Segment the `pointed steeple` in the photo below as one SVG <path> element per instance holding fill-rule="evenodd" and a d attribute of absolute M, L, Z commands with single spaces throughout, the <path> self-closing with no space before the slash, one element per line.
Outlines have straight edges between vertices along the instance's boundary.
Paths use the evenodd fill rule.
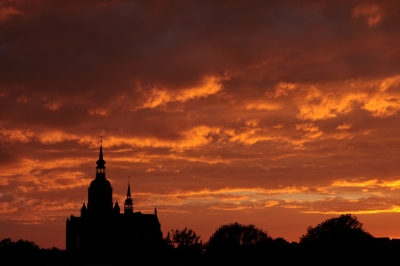
<path fill-rule="evenodd" d="M 106 162 L 105 161 L 103 158 L 102 145 L 102 137 L 101 135 L 100 147 L 99 158 L 96 163 L 97 165 L 96 169 L 104 169 L 105 167 Z"/>
<path fill-rule="evenodd" d="M 157 210 L 155 206 L 154 213 L 157 217 Z"/>
<path fill-rule="evenodd" d="M 100 147 L 99 158 L 96 162 L 97 166 L 96 167 L 96 177 L 90 184 L 88 191 L 88 200 L 87 209 L 89 212 L 104 213 L 110 212 L 113 210 L 112 193 L 113 189 L 110 182 L 106 178 L 106 171 L 105 162 L 103 158 L 102 145 L 102 138 L 100 142 Z"/>
<path fill-rule="evenodd" d="M 131 198 L 130 184 L 130 181 L 128 184 L 127 194 L 127 198 Z"/>
<path fill-rule="evenodd" d="M 133 213 L 133 201 L 131 197 L 130 184 L 130 178 L 129 176 L 128 181 L 127 198 L 126 198 L 124 206 L 124 212 L 125 214 L 129 214 Z"/>

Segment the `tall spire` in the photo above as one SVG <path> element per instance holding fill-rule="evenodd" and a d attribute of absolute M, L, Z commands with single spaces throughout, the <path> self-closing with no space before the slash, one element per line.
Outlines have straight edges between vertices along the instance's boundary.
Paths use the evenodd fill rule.
<path fill-rule="evenodd" d="M 131 197 L 130 184 L 130 175 L 128 178 L 128 182 L 127 197 L 125 201 L 124 208 L 124 213 L 127 214 L 132 214 L 133 212 L 133 201 Z"/>
<path fill-rule="evenodd" d="M 103 158 L 102 145 L 102 137 L 101 135 L 100 147 L 99 158 L 96 163 L 97 165 L 96 169 L 97 168 L 99 168 L 104 169 L 105 167 L 106 162 L 105 161 Z"/>
<path fill-rule="evenodd" d="M 90 184 L 88 191 L 88 203 L 87 208 L 89 212 L 104 213 L 112 212 L 113 208 L 112 195 L 112 191 L 113 189 L 110 182 L 106 178 L 106 169 L 105 165 L 106 163 L 103 158 L 102 145 L 102 138 L 100 141 L 100 148 L 99 157 L 95 164 L 97 164 L 96 169 L 96 177 Z"/>
<path fill-rule="evenodd" d="M 128 182 L 127 197 L 127 198 L 131 198 L 130 183 L 130 177 L 129 175 Z"/>

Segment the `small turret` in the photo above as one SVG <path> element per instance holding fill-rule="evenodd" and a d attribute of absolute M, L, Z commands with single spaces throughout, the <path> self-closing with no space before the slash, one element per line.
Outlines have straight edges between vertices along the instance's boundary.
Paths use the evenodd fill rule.
<path fill-rule="evenodd" d="M 125 201 L 124 208 L 124 214 L 129 214 L 133 213 L 133 201 L 131 197 L 130 186 L 130 178 L 128 182 L 127 197 Z"/>
<path fill-rule="evenodd" d="M 106 169 L 105 165 L 106 163 L 104 159 L 103 158 L 102 145 L 102 141 L 101 139 L 99 158 L 96 162 L 97 165 L 96 170 L 97 173 L 105 173 L 105 169 Z"/>

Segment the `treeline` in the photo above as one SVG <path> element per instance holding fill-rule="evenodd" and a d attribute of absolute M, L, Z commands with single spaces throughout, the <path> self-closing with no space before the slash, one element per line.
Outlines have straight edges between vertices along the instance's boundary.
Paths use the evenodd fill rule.
<path fill-rule="evenodd" d="M 166 246 L 170 247 L 171 254 L 183 258 L 197 258 L 217 262 L 223 265 L 229 265 L 265 262 L 278 262 L 284 265 L 302 263 L 325 264 L 335 262 L 346 265 L 349 261 L 370 263 L 372 261 L 390 261 L 397 258 L 400 251 L 400 241 L 376 238 L 366 231 L 356 217 L 348 214 L 326 220 L 314 227 L 310 226 L 305 234 L 301 236 L 299 242 L 289 242 L 282 238 L 271 238 L 267 232 L 257 228 L 253 225 L 244 225 L 237 223 L 223 225 L 217 229 L 207 242 L 203 243 L 194 231 L 186 228 L 182 230 L 171 230 L 164 240 Z"/>
<path fill-rule="evenodd" d="M 55 247 L 49 249 L 39 248 L 39 246 L 33 242 L 26 240 L 21 239 L 15 242 L 8 238 L 6 238 L 0 241 L 0 259 L 9 258 L 44 258 L 42 257 L 49 258 L 59 258 L 67 256 L 65 250 L 61 250 Z M 1 266 L 1 260 L 0 263 Z"/>
<path fill-rule="evenodd" d="M 289 242 L 282 238 L 272 238 L 267 232 L 252 225 L 245 225 L 237 223 L 233 223 L 221 226 L 213 233 L 207 242 L 203 242 L 200 237 L 192 229 L 172 230 L 167 233 L 161 242 L 151 247 L 120 250 L 114 254 L 108 254 L 108 259 L 111 255 L 116 258 L 154 259 L 176 261 L 194 261 L 213 262 L 219 265 L 230 265 L 266 262 L 280 262 L 280 264 L 298 263 L 341 262 L 348 261 L 363 262 L 370 262 L 377 259 L 381 262 L 396 259 L 400 251 L 400 244 L 393 240 L 385 239 L 377 239 L 365 230 L 355 216 L 348 214 L 326 220 L 314 227 L 308 227 L 306 233 L 300 237 L 299 242 Z M 96 258 L 106 257 L 106 254 L 88 254 L 84 252 L 77 254 L 69 254 L 65 251 L 56 248 L 48 249 L 40 249 L 35 243 L 24 240 L 14 242 L 7 238 L 0 241 L 0 259 L 11 258 L 56 258 L 60 259 L 98 257 Z"/>

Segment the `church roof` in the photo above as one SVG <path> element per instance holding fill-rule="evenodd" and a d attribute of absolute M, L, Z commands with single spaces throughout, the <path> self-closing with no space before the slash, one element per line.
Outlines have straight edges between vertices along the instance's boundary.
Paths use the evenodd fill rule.
<path fill-rule="evenodd" d="M 96 176 L 96 180 L 95 178 L 91 183 L 89 188 L 101 189 L 105 189 L 112 188 L 111 185 L 111 183 L 103 176 Z"/>

